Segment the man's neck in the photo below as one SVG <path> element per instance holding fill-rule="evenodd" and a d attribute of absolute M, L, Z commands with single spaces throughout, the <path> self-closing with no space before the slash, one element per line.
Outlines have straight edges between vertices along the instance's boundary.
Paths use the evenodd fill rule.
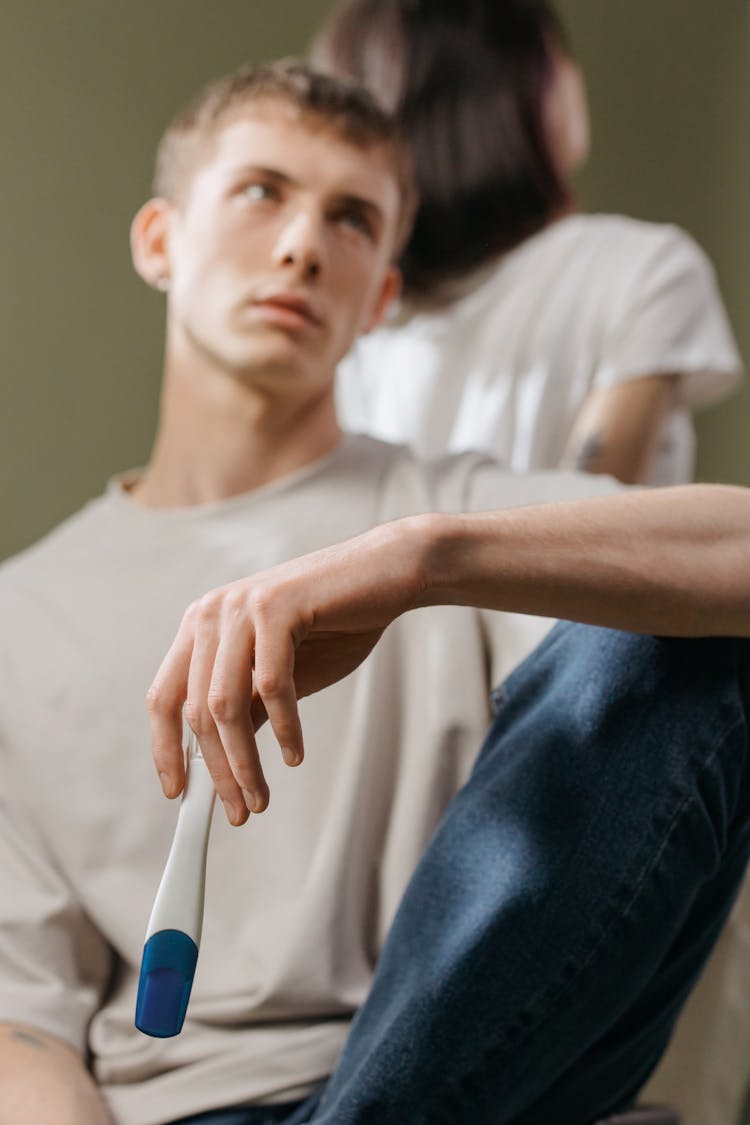
<path fill-rule="evenodd" d="M 229 379 L 191 385 L 190 379 L 167 375 L 163 388 L 158 431 L 149 464 L 130 494 L 134 500 L 150 507 L 179 507 L 218 501 L 258 488 L 316 461 L 334 450 L 342 437 L 336 418 L 332 388 L 308 400 L 262 395 Z"/>

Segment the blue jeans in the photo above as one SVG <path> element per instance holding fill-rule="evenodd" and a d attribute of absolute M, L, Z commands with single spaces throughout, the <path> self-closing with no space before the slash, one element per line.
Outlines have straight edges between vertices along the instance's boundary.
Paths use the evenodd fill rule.
<path fill-rule="evenodd" d="M 748 778 L 748 705 L 750 701 L 750 641 L 660 639 L 566 624 L 558 626 L 502 687 L 498 711 L 469 782 L 451 803 L 406 892 L 379 961 L 369 997 L 355 1019 L 338 1065 L 322 1093 L 285 1119 L 285 1125 L 586 1125 L 630 1105 L 664 1050 L 677 1013 L 707 958 L 738 890 L 750 852 L 750 782 Z"/>

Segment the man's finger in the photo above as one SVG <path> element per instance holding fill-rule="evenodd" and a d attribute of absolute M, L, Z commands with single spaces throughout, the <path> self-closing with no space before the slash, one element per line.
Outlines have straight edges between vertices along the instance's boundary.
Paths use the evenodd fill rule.
<path fill-rule="evenodd" d="M 207 597 L 201 607 L 198 627 L 196 628 L 188 676 L 187 697 L 185 704 L 185 717 L 196 735 L 205 761 L 231 824 L 239 825 L 245 822 L 249 814 L 241 789 L 236 780 L 228 760 L 210 708 L 208 699 L 215 657 L 218 645 L 218 610 Z"/>
<path fill-rule="evenodd" d="M 146 700 L 150 725 L 153 759 L 165 795 L 170 798 L 177 797 L 184 787 L 185 775 L 182 739 L 183 730 L 182 709 L 187 693 L 188 677 L 193 645 L 193 635 L 188 623 L 184 620 L 147 693 Z"/>
<path fill-rule="evenodd" d="M 263 772 L 255 739 L 251 715 L 253 642 L 252 626 L 244 615 L 225 606 L 219 642 L 213 664 L 213 670 L 208 695 L 209 707 L 235 779 L 241 789 L 248 810 L 262 812 L 268 805 L 268 788 Z"/>
<path fill-rule="evenodd" d="M 275 628 L 267 622 L 256 621 L 255 665 L 253 676 L 253 689 L 260 702 L 254 704 L 254 715 L 259 715 L 261 704 L 270 723 L 286 764 L 292 766 L 299 765 L 305 755 L 294 680 L 295 646 L 293 638 L 285 628 Z"/>

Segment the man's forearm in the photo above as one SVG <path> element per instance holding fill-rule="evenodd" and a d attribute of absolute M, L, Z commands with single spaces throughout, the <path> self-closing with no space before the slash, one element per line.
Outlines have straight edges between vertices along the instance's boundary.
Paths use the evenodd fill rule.
<path fill-rule="evenodd" d="M 68 1046 L 54 1037 L 28 1027 L 5 1024 L 0 1026 L 0 1125 L 18 1125 L 22 1123 L 37 1125 L 112 1125 L 112 1119 L 95 1084 L 78 1055 Z"/>
<path fill-rule="evenodd" d="M 627 630 L 683 636 L 720 635 L 750 636 L 750 490 L 713 486 L 691 486 L 470 515 L 419 515 L 383 524 L 353 539 L 213 590 L 190 606 L 148 693 L 154 761 L 166 795 L 174 798 L 184 785 L 183 710 L 196 735 L 214 749 L 212 776 L 232 824 L 239 824 L 268 805 L 268 789 L 246 713 L 249 699 L 255 727 L 268 718 L 288 764 L 301 762 L 304 751 L 297 699 L 337 682 L 362 663 L 393 619 L 412 609 L 433 604 L 465 605 L 570 619 Z"/>
<path fill-rule="evenodd" d="M 703 485 L 626 493 L 617 496 L 465 516 L 418 516 L 412 534 L 425 540 L 424 589 L 418 604 L 463 604 L 564 618 L 635 631 L 683 635 L 750 635 L 750 491 L 739 488 Z"/>

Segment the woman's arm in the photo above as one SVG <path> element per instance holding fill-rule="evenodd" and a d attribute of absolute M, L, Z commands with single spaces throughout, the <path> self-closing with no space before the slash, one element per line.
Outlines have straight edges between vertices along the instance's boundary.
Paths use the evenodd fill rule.
<path fill-rule="evenodd" d="M 593 390 L 586 399 L 576 419 L 559 466 L 588 472 L 609 474 L 626 483 L 647 483 L 652 461 L 666 417 L 674 403 L 678 376 L 662 374 L 640 377 L 605 388 Z"/>
<path fill-rule="evenodd" d="M 176 637 L 148 693 L 154 760 L 167 796 L 177 796 L 183 787 L 182 708 L 201 742 L 204 756 L 233 823 L 243 823 L 250 811 L 263 811 L 269 798 L 252 731 L 268 717 L 287 764 L 301 762 L 304 748 L 296 701 L 347 676 L 366 658 L 388 625 L 403 612 L 426 605 L 457 604 L 574 619 L 629 630 L 679 635 L 750 634 L 750 489 L 706 485 L 627 493 L 609 497 L 468 515 L 431 515 L 411 517 L 376 527 L 361 536 L 212 591 L 188 608 Z"/>

